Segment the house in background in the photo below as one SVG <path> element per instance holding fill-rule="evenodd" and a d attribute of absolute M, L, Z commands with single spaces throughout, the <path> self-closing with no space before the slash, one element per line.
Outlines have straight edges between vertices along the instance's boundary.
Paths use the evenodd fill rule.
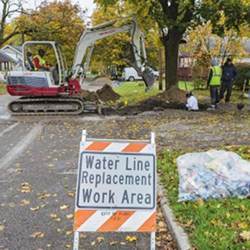
<path fill-rule="evenodd" d="M 18 63 L 21 61 L 22 61 L 22 46 L 15 46 L 7 45 L 2 48 L 1 47 L 1 51 L 2 51 Z"/>
<path fill-rule="evenodd" d="M 4 76 L 6 73 L 7 72 L 15 68 L 16 64 L 16 61 L 11 57 L 7 54 L 0 50 L 0 81 L 3 81 L 4 80 Z"/>
<path fill-rule="evenodd" d="M 194 59 L 190 53 L 181 52 L 179 53 L 178 62 L 178 69 L 177 73 L 178 75 L 178 79 L 182 81 L 191 81 L 192 77 L 192 68 L 194 63 Z"/>
<path fill-rule="evenodd" d="M 8 71 L 13 70 L 21 70 L 22 68 L 22 59 L 23 61 L 22 52 L 22 47 L 20 46 L 15 46 L 7 45 L 0 49 L 0 80 L 3 81 L 4 77 Z"/>

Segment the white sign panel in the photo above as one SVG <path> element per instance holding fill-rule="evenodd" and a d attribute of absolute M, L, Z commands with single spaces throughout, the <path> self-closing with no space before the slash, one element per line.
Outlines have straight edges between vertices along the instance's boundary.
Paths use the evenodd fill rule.
<path fill-rule="evenodd" d="M 79 209 L 137 209 L 154 209 L 156 206 L 155 202 L 156 200 L 156 193 L 155 186 L 156 174 L 155 157 L 153 154 L 135 153 L 99 152 L 90 152 L 82 151 L 80 158 L 80 163 L 78 176 L 77 199 L 76 204 Z"/>

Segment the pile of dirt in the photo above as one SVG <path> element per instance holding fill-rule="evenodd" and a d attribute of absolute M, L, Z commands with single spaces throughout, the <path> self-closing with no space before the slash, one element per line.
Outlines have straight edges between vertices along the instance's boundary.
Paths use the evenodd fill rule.
<path fill-rule="evenodd" d="M 99 77 L 97 78 L 92 81 L 91 82 L 91 86 L 99 86 L 110 85 L 110 86 L 112 85 L 112 81 L 107 77 Z"/>
<path fill-rule="evenodd" d="M 154 100 L 170 103 L 182 104 L 186 103 L 186 92 L 177 88 L 178 87 L 173 86 L 168 90 L 163 92 L 152 98 Z"/>
<path fill-rule="evenodd" d="M 97 102 L 100 100 L 103 102 L 108 102 L 112 101 L 113 102 L 119 99 L 120 97 L 120 95 L 115 92 L 112 88 L 111 86 L 106 84 L 100 89 L 95 92 L 93 92 L 86 90 L 81 90 L 79 94 L 82 98 L 88 101 Z"/>
<path fill-rule="evenodd" d="M 120 95 L 115 92 L 110 85 L 106 84 L 102 87 L 102 88 L 96 91 L 97 94 L 100 100 L 104 102 L 108 102 L 113 101 L 111 102 L 117 101 L 120 97 Z"/>
<path fill-rule="evenodd" d="M 97 102 L 98 100 L 99 99 L 97 94 L 95 93 L 97 92 L 93 92 L 86 90 L 81 90 L 79 94 L 79 95 L 85 99 L 85 100 L 93 102 Z"/>

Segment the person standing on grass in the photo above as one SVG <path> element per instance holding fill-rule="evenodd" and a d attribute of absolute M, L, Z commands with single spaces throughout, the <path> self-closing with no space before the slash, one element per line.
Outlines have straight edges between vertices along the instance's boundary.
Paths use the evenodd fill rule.
<path fill-rule="evenodd" d="M 207 82 L 207 86 L 210 86 L 211 108 L 210 106 L 209 110 L 213 110 L 216 109 L 217 105 L 220 100 L 219 95 L 219 91 L 221 83 L 222 71 L 221 67 L 218 65 L 218 61 L 215 59 L 213 59 L 211 63 L 211 68 L 209 74 L 208 80 Z"/>
<path fill-rule="evenodd" d="M 225 103 L 229 103 L 232 92 L 233 83 L 237 75 L 237 72 L 235 67 L 233 63 L 232 64 L 232 59 L 228 58 L 225 64 L 223 65 L 222 70 L 222 80 L 220 92 L 220 98 L 221 100 L 224 99 L 225 91 L 226 93 Z"/>

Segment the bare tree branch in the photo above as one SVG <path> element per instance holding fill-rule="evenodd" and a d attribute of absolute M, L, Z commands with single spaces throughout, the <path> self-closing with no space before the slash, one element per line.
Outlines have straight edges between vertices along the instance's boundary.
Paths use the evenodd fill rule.
<path fill-rule="evenodd" d="M 6 42 L 11 38 L 17 34 L 18 34 L 17 30 L 16 29 L 12 32 L 6 36 L 5 35 L 5 30 L 8 17 L 9 17 L 13 14 L 18 13 L 22 13 L 23 9 L 22 10 L 22 5 L 21 0 L 0 0 L 0 4 L 2 5 L 0 16 L 0 45 L 4 44 Z"/>

